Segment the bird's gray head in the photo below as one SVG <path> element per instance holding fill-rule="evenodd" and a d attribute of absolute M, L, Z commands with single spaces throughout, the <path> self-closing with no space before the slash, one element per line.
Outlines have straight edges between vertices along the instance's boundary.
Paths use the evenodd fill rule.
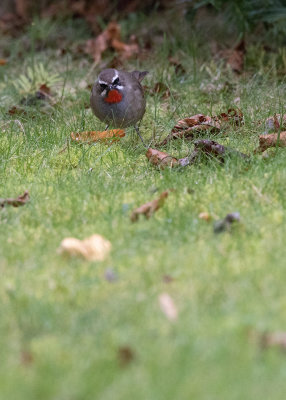
<path fill-rule="evenodd" d="M 102 97 L 103 97 L 107 96 L 109 91 L 115 90 L 119 92 L 119 93 L 123 90 L 124 86 L 122 80 L 121 78 L 120 80 L 120 72 L 115 69 L 113 69 L 109 68 L 104 70 L 99 74 L 97 82 L 97 87 Z"/>

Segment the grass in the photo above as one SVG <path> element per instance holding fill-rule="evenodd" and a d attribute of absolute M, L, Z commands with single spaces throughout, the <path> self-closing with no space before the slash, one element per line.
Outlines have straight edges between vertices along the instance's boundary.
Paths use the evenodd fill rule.
<path fill-rule="evenodd" d="M 88 102 L 89 91 L 78 84 L 86 79 L 90 66 L 85 57 L 62 59 L 45 43 L 45 48 L 27 55 L 23 60 L 24 66 L 32 62 L 47 62 L 52 71 L 61 74 L 62 84 L 54 89 L 63 100 L 43 113 L 41 107 L 29 107 L 26 115 L 20 117 L 25 133 L 15 124 L 7 121 L 17 118 L 7 115 L 7 109 L 21 99 L 11 82 L 23 70 L 12 47 L 8 66 L 2 67 L 1 143 L 1 197 L 14 197 L 29 189 L 31 201 L 21 208 L 6 207 L 0 211 L 1 264 L 0 347 L 1 351 L 0 380 L 1 397 L 6 400 L 47 399 L 60 400 L 117 399 L 159 400 L 190 399 L 285 399 L 285 354 L 278 349 L 262 350 L 259 345 L 260 333 L 285 330 L 286 320 L 285 271 L 286 199 L 285 149 L 277 148 L 269 159 L 253 155 L 250 162 L 229 159 L 223 167 L 213 159 L 185 169 L 158 171 L 148 163 L 144 150 L 132 130 L 123 140 L 108 147 L 102 144 L 87 146 L 70 145 L 67 151 L 59 154 L 71 132 L 104 128 L 83 105 Z M 144 64 L 130 63 L 127 67 L 149 69 L 148 84 L 165 79 L 173 93 L 166 106 L 158 97 L 147 97 L 148 105 L 141 132 L 147 141 L 154 136 L 165 137 L 178 119 L 198 113 L 213 114 L 227 110 L 238 96 L 246 124 L 237 129 L 230 127 L 227 136 L 219 135 L 216 140 L 250 154 L 258 142 L 258 136 L 264 129 L 263 120 L 277 112 L 283 112 L 285 101 L 285 83 L 277 73 L 274 56 L 269 63 L 259 60 L 259 73 L 253 56 L 248 53 L 249 69 L 239 78 L 210 60 L 205 49 L 200 47 L 201 37 L 191 43 L 180 37 L 165 39 L 164 44 Z M 63 258 L 57 252 L 61 239 L 70 236 L 82 239 L 98 232 L 112 242 L 112 252 L 105 261 L 98 263 Z M 151 219 L 132 224 L 129 218 L 132 209 L 154 198 L 169 187 L 174 189 L 163 207 Z M 212 224 L 198 218 L 199 213 L 207 211 L 215 220 L 224 217 L 229 212 L 240 211 L 242 221 L 229 233 L 214 235 Z M 179 310 L 178 320 L 172 324 L 160 310 L 157 297 L 164 292 L 169 293 Z M 179 47 L 187 74 L 179 78 L 167 63 L 168 52 Z M 230 89 L 206 93 L 200 87 L 201 83 L 217 82 L 204 66 L 220 74 L 218 81 L 231 83 Z M 186 156 L 191 144 L 177 140 L 164 149 L 178 157 Z M 131 348 L 135 358 L 123 367 L 117 355 L 121 347 Z M 107 269 L 113 269 L 118 279 L 114 282 L 107 281 L 104 276 Z M 173 277 L 173 282 L 164 283 L 164 274 Z"/>

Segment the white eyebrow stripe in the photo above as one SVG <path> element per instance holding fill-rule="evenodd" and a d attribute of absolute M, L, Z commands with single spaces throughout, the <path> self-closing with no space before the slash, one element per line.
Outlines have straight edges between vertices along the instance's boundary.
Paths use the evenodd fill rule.
<path fill-rule="evenodd" d="M 112 84 L 118 77 L 118 74 L 116 69 L 115 72 L 115 74 L 112 80 Z"/>
<path fill-rule="evenodd" d="M 107 85 L 108 84 L 104 81 L 100 80 L 98 80 L 99 84 L 103 84 Z"/>

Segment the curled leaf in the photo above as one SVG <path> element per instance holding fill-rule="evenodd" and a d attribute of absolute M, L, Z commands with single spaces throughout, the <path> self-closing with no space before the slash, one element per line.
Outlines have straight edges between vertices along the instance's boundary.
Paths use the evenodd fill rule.
<path fill-rule="evenodd" d="M 235 212 L 227 214 L 225 218 L 221 220 L 215 222 L 214 227 L 214 231 L 215 233 L 219 233 L 230 230 L 230 226 L 235 222 L 239 222 L 240 220 L 240 216 L 239 212 Z"/>
<path fill-rule="evenodd" d="M 2 208 L 7 205 L 10 205 L 14 207 L 17 207 L 25 205 L 29 200 L 30 199 L 28 191 L 25 191 L 23 195 L 21 195 L 16 198 L 12 198 L 0 199 L 0 207 L 2 207 Z"/>
<path fill-rule="evenodd" d="M 282 131 L 284 132 L 268 134 L 259 136 L 259 146 L 255 151 L 255 153 L 260 152 L 262 152 L 271 147 L 277 147 L 275 146 L 282 147 L 286 147 L 286 131 Z"/>
<path fill-rule="evenodd" d="M 79 256 L 87 260 L 92 261 L 103 261 L 108 255 L 111 249 L 111 243 L 100 235 L 95 234 L 83 240 L 70 237 L 64 239 L 61 243 L 59 249 L 59 253 L 64 255 L 73 256 Z"/>
<path fill-rule="evenodd" d="M 221 54 L 223 58 L 225 58 L 226 62 L 231 68 L 233 71 L 239 74 L 243 71 L 245 54 L 246 53 L 244 40 L 241 40 L 238 44 L 237 46 L 232 49 L 229 49 L 221 51 Z"/>
<path fill-rule="evenodd" d="M 219 122 L 214 118 L 201 114 L 197 114 L 197 115 L 179 120 L 172 130 L 171 134 L 166 137 L 159 145 L 163 145 L 167 144 L 170 140 L 179 139 L 177 138 L 193 139 L 196 133 L 199 133 L 203 131 L 215 132 L 219 132 L 221 127 Z"/>
<path fill-rule="evenodd" d="M 133 360 L 134 362 L 135 356 L 134 351 L 128 346 L 123 346 L 118 349 L 118 359 L 121 366 L 124 367 L 131 363 Z"/>
<path fill-rule="evenodd" d="M 273 130 L 278 131 L 281 129 L 282 129 L 286 128 L 286 114 L 283 115 L 279 114 L 275 114 L 274 117 L 270 117 L 266 119 L 265 124 L 266 135 L 269 131 Z"/>
<path fill-rule="evenodd" d="M 174 321 L 176 320 L 178 316 L 178 312 L 176 307 L 171 296 L 167 293 L 161 293 L 159 297 L 159 301 L 160 307 L 162 311 L 165 315 L 170 321 Z"/>
<path fill-rule="evenodd" d="M 198 219 L 202 219 L 208 222 L 209 221 L 212 219 L 211 215 L 207 212 L 201 212 L 198 217 L 200 218 Z"/>
<path fill-rule="evenodd" d="M 93 57 L 95 63 L 98 63 L 101 59 L 103 54 L 106 50 L 110 48 L 116 51 L 120 54 L 123 59 L 128 59 L 139 53 L 139 47 L 136 42 L 136 38 L 134 37 L 131 38 L 131 43 L 127 44 L 121 41 L 121 30 L 119 25 L 115 21 L 111 21 L 103 32 L 94 39 L 89 39 L 86 43 L 85 48 L 85 52 L 89 54 Z"/>
<path fill-rule="evenodd" d="M 265 349 L 266 348 L 272 347 L 276 347 L 282 349 L 282 350 L 286 350 L 286 332 L 281 331 L 281 332 L 266 333 L 262 334 L 261 339 L 261 347 Z"/>
<path fill-rule="evenodd" d="M 178 160 L 167 153 L 159 151 L 160 150 L 149 148 L 147 151 L 146 156 L 152 164 L 161 168 L 169 167 L 173 167 L 179 165 L 179 164 Z"/>
<path fill-rule="evenodd" d="M 12 115 L 26 115 L 27 113 L 24 109 L 16 106 L 12 106 L 8 111 L 9 114 Z"/>
<path fill-rule="evenodd" d="M 162 207 L 165 201 L 169 194 L 168 190 L 160 194 L 159 198 L 158 198 L 142 205 L 133 211 L 130 217 L 130 218 L 132 222 L 136 222 L 138 219 L 140 215 L 144 215 L 148 219 L 161 207 Z"/>
<path fill-rule="evenodd" d="M 227 113 L 222 113 L 217 116 L 218 119 L 222 122 L 233 122 L 235 125 L 239 126 L 243 124 L 243 114 L 241 110 L 237 108 L 229 108 L 227 111 Z"/>
<path fill-rule="evenodd" d="M 147 86 L 144 86 L 144 89 L 151 95 L 158 95 L 164 99 L 165 99 L 169 98 L 171 93 L 169 88 L 167 85 L 160 81 L 159 81 L 155 83 L 155 84 L 152 88 Z"/>
<path fill-rule="evenodd" d="M 208 155 L 210 155 L 216 157 L 221 161 L 223 162 L 226 155 L 235 155 L 245 159 L 247 159 L 249 156 L 236 150 L 226 146 L 224 146 L 212 140 L 204 139 L 200 140 L 198 140 L 194 142 L 195 148 L 195 152 L 199 152 L 200 151 Z"/>
<path fill-rule="evenodd" d="M 76 133 L 72 132 L 71 137 L 72 141 L 74 141 L 78 143 L 86 143 L 101 142 L 105 143 L 107 142 L 109 143 L 118 140 L 123 137 L 125 136 L 125 131 L 121 129 L 112 129 L 114 130 L 102 131 L 85 131 L 80 133 Z"/>
<path fill-rule="evenodd" d="M 178 75 L 182 75 L 186 73 L 186 71 L 182 64 L 181 63 L 178 58 L 170 56 L 168 59 L 170 64 L 171 65 L 175 67 L 175 74 Z"/>

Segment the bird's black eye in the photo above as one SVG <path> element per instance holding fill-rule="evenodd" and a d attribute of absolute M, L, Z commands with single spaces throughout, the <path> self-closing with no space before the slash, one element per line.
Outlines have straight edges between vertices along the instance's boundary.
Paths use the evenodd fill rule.
<path fill-rule="evenodd" d="M 103 83 L 100 83 L 100 87 L 103 89 L 106 89 L 107 88 L 107 84 Z"/>
<path fill-rule="evenodd" d="M 119 78 L 118 77 L 113 81 L 113 85 L 117 85 L 119 82 Z"/>

